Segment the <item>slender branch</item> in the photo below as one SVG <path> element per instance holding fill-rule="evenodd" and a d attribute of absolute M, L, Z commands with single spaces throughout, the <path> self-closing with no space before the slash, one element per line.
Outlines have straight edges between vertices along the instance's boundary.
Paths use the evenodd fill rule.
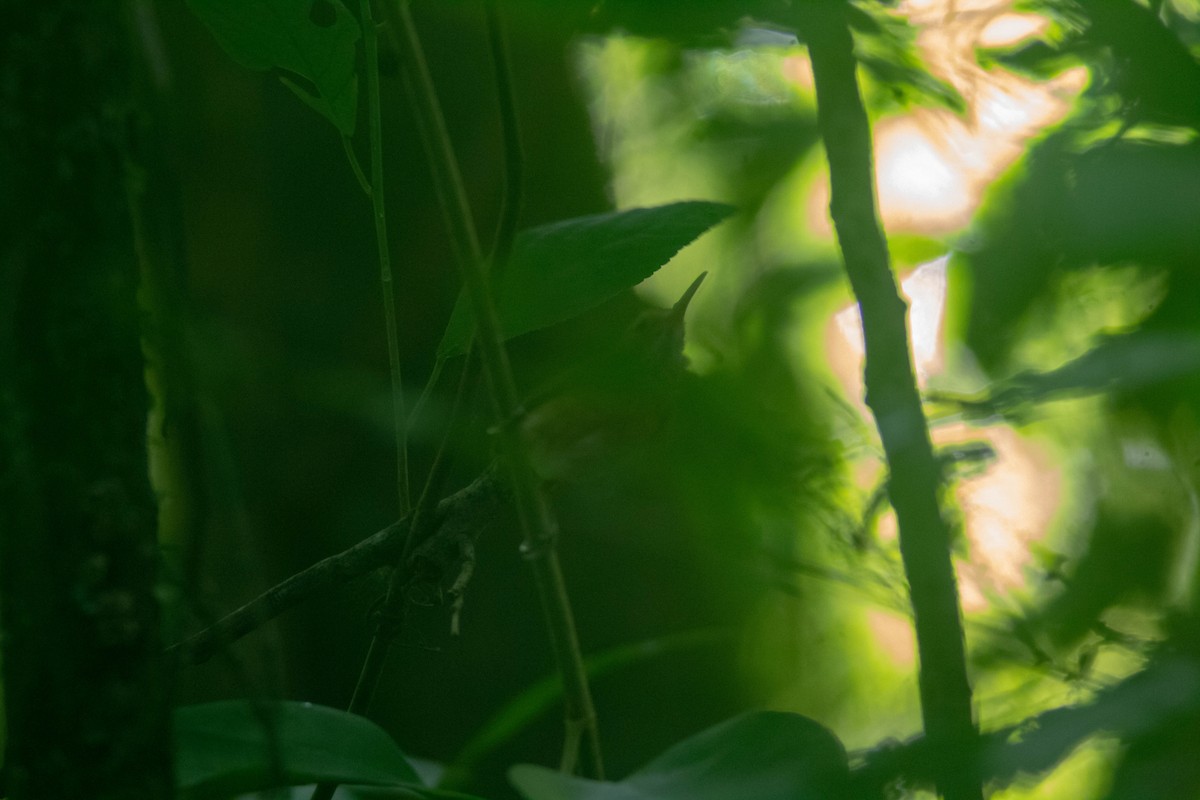
<path fill-rule="evenodd" d="M 497 255 L 506 260 L 514 237 L 519 206 L 522 159 L 503 37 L 494 7 L 488 3 L 488 26 L 501 102 L 506 159 L 506 190 L 493 252 L 493 261 L 497 263 Z M 390 644 L 403 620 L 403 604 L 411 575 L 408 570 L 395 570 L 383 601 L 384 611 L 380 623 L 380 634 L 372 638 L 348 709 L 354 713 L 366 713 L 382 672 Z M 415 543 L 427 537 L 425 518 L 434 487 L 439 484 L 444 471 L 446 438 L 443 438 L 405 536 L 401 559 L 406 565 Z M 476 349 L 473 342 L 468 347 L 460 375 L 447 437 L 461 412 L 465 393 L 474 371 Z M 414 420 L 423 408 L 444 366 L 444 358 L 439 357 L 413 411 Z M 447 201 L 453 194 L 444 178 L 437 181 L 441 207 L 449 225 L 453 225 L 451 206 Z M 422 136 L 428 150 L 433 151 L 428 124 L 421 124 Z M 453 625 L 457 627 L 457 610 Z"/>
<path fill-rule="evenodd" d="M 177 654 L 181 663 L 198 664 L 205 662 L 227 646 L 310 597 L 383 567 L 395 564 L 401 558 L 411 516 L 400 519 L 342 552 L 322 560 L 278 584 L 202 631 L 168 649 L 168 653 Z M 499 517 L 506 495 L 494 469 L 490 467 L 467 486 L 441 500 L 433 513 L 433 533 L 422 545 L 431 550 L 437 541 L 458 539 L 464 536 L 477 537 Z M 418 546 L 406 560 L 423 551 Z"/>
<path fill-rule="evenodd" d="M 524 178 L 524 160 L 506 42 L 495 1 L 489 0 L 485 5 L 487 29 L 496 80 L 504 153 L 505 189 L 493 244 L 492 255 L 493 271 L 491 277 L 492 285 L 498 285 L 501 279 L 500 270 L 507 264 L 515 237 L 521 204 Z M 410 422 L 418 420 L 443 370 L 446 359 L 439 354 L 427 381 L 411 412 Z M 467 349 L 460 380 L 467 379 L 474 371 L 476 349 L 473 338 Z M 450 205 L 443 200 L 440 204 L 449 227 Z M 433 148 L 423 124 L 422 137 L 428 151 Z M 447 198 L 450 194 L 446 187 L 440 185 L 437 192 L 439 198 Z"/>
<path fill-rule="evenodd" d="M 411 519 L 407 524 L 399 561 L 403 568 L 393 569 L 383 601 L 377 631 L 370 644 L 348 710 L 353 713 L 365 714 L 369 708 L 382 673 L 388 650 L 392 641 L 398 634 L 403 622 L 410 591 L 417 579 L 413 561 L 414 554 L 438 549 L 438 536 L 449 542 L 446 551 L 457 552 L 461 541 L 473 542 L 486 523 L 485 519 L 470 519 L 466 529 L 446 536 L 435 531 L 428 512 L 436 488 L 444 477 L 446 448 L 453 423 L 461 413 L 470 370 L 469 358 L 463 367 L 451 414 L 451 424 L 437 451 Z M 486 479 L 494 484 L 495 469 L 490 467 L 472 486 Z M 457 633 L 458 611 L 456 607 L 451 628 Z M 440 519 L 436 513 L 432 520 Z"/>
<path fill-rule="evenodd" d="M 512 475 L 515 501 L 523 532 L 522 551 L 530 563 L 547 621 L 551 642 L 564 683 L 566 729 L 563 763 L 568 768 L 576 763 L 579 739 L 587 738 L 590 773 L 597 778 L 603 775 L 596 719 L 579 642 L 555 546 L 557 522 L 542 489 L 529 464 L 511 423 L 521 414 L 520 400 L 508 361 L 480 247 L 451 145 L 407 0 L 394 0 L 385 4 L 390 26 L 400 38 L 402 64 L 412 91 L 419 120 L 431 148 L 430 161 L 438 183 L 446 190 L 451 244 L 477 322 L 477 343 L 485 376 L 503 434 L 500 438 L 504 459 Z"/>
<path fill-rule="evenodd" d="M 940 476 L 913 375 L 906 328 L 906 306 L 898 292 L 882 230 L 876 216 L 870 127 L 857 84 L 853 46 L 842 3 L 804 3 L 801 13 L 814 73 L 820 128 L 829 163 L 831 186 L 831 212 L 849 279 L 860 306 L 866 353 L 866 400 L 875 418 L 889 466 L 889 495 L 899 521 L 901 554 L 910 588 L 920 662 L 919 685 L 924 727 L 936 757 L 937 788 L 947 800 L 982 800 L 982 790 L 974 761 L 977 736 L 964 654 L 964 636 L 950 551 L 948 528 L 938 505 Z"/>
<path fill-rule="evenodd" d="M 324 559 L 283 581 L 197 634 L 168 648 L 168 654 L 177 654 L 182 664 L 202 664 L 222 649 L 315 594 L 337 586 L 394 562 L 399 555 L 408 518 L 405 517 L 342 552 Z"/>
<path fill-rule="evenodd" d="M 521 140 L 507 44 L 500 16 L 495 0 L 487 0 L 484 4 L 488 37 L 495 73 L 504 154 L 505 190 L 494 240 L 492 257 L 493 271 L 491 278 L 493 287 L 499 285 L 501 278 L 500 271 L 507 266 L 517 228 L 524 182 L 524 156 Z"/>
<path fill-rule="evenodd" d="M 378 38 L 371 10 L 371 0 L 360 0 L 361 25 L 363 29 L 371 159 L 371 197 L 379 257 L 381 286 L 384 305 L 391 382 L 392 404 L 397 467 L 397 487 L 400 516 L 407 514 L 410 509 L 409 474 L 407 450 L 407 415 L 404 403 L 393 279 L 388 244 L 383 179 L 381 104 L 379 85 Z"/>

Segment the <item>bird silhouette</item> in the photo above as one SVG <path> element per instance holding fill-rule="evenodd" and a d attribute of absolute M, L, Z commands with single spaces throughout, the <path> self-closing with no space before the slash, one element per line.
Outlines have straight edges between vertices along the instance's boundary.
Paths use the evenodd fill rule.
<path fill-rule="evenodd" d="M 610 350 L 574 366 L 531 395 L 517 424 L 533 468 L 542 479 L 552 481 L 576 481 L 594 475 L 598 469 L 619 464 L 622 459 L 636 454 L 641 444 L 653 439 L 667 421 L 688 363 L 684 354 L 684 320 L 687 308 L 707 273 L 700 274 L 673 306 L 667 309 L 649 309 L 638 316 Z"/>

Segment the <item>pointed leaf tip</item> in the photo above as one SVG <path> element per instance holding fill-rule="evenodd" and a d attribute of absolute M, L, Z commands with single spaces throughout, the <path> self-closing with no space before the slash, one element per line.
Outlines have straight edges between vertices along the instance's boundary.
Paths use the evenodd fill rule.
<path fill-rule="evenodd" d="M 494 296 L 506 339 L 568 320 L 646 279 L 684 248 L 735 210 L 727 204 L 705 201 L 683 201 L 655 207 L 634 209 L 570 219 L 523 231 L 515 240 L 513 253 Z M 473 316 L 464 295 L 460 294 L 438 351 L 442 358 L 462 353 L 473 328 Z"/>

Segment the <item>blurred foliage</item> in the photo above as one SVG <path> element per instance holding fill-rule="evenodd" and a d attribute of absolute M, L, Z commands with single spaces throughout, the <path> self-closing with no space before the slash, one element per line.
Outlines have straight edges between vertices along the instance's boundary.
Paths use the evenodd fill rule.
<path fill-rule="evenodd" d="M 258 70 L 278 69 L 287 72 L 279 77 L 300 99 L 332 122 L 344 136 L 353 135 L 357 118 L 357 91 L 356 54 L 360 31 L 357 22 L 344 5 L 326 0 L 310 4 L 306 10 L 301 4 L 286 2 L 224 2 L 220 0 L 193 0 L 188 5 L 210 28 L 216 38 L 233 58 L 246 67 Z M 312 85 L 313 92 L 296 84 L 296 76 Z"/>
<path fill-rule="evenodd" d="M 666 765 L 702 774 L 708 746 L 733 730 L 737 758 L 721 780 L 769 779 L 789 746 L 757 715 L 687 738 L 752 706 L 783 710 L 824 749 L 847 747 L 856 777 L 876 775 L 892 796 L 914 796 L 921 754 L 894 741 L 919 733 L 910 611 L 883 483 L 881 448 L 852 385 L 854 343 L 834 349 L 850 299 L 831 236 L 816 220 L 824 170 L 801 30 L 790 2 L 511 1 L 504 3 L 527 163 L 521 226 L 529 249 L 561 233 L 576 255 L 552 266 L 568 277 L 620 258 L 622 270 L 554 287 L 534 284 L 519 259 L 509 277 L 545 302 L 509 347 L 522 388 L 604 355 L 646 308 L 668 306 L 702 270 L 710 273 L 687 314 L 688 373 L 662 435 L 598 479 L 555 486 L 564 564 L 594 684 L 606 754 L 615 783 L 587 785 L 527 766 L 513 774 L 526 798 L 638 796 Z M 1200 315 L 1200 65 L 1200 7 L 1184 0 L 1025 0 L 1018 8 L 1046 20 L 1041 32 L 1014 45 L 976 49 L 985 74 L 1045 81 L 1081 66 L 1090 77 L 1065 119 L 1038 133 L 986 194 L 966 231 L 891 236 L 898 272 L 950 255 L 941 371 L 930 375 L 927 401 L 936 436 L 961 425 L 964 437 L 939 439 L 962 584 L 974 593 L 966 618 L 972 670 L 997 798 L 1195 796 L 1195 585 L 1200 564 Z M 357 97 L 340 59 L 336 86 L 289 58 L 238 59 L 272 78 L 237 71 L 217 46 L 237 49 L 206 15 L 216 39 L 184 8 L 159 8 L 172 74 L 169 159 L 181 182 L 193 327 L 213 513 L 195 552 L 203 591 L 178 612 L 196 627 L 393 520 L 394 491 L 387 379 L 368 201 L 347 167 L 339 136 L 364 153 Z M 422 615 L 392 661 L 372 715 L 404 750 L 444 764 L 444 789 L 512 798 L 508 767 L 555 752 L 561 733 L 540 611 L 509 530 L 482 540 L 457 640 L 441 608 Z M 383 583 L 376 576 L 304 607 L 229 650 L 230 661 L 182 673 L 177 696 L 188 703 L 248 696 L 344 705 L 372 627 L 368 612 Z M 383 99 L 405 378 L 410 401 L 467 329 L 447 333 L 459 289 L 402 79 L 385 53 Z M 480 230 L 491 230 L 503 191 L 498 117 L 484 32 L 475 3 L 413 3 Z M 924 66 L 918 31 L 888 3 L 859 2 L 850 13 L 869 109 L 877 123 L 927 111 L 971 115 L 972 93 Z M 1002 432 L 1058 482 L 1053 507 L 1037 530 L 1013 530 L 999 545 L 980 534 L 979 506 L 1020 508 L 1035 501 L 1005 484 L 999 500 L 966 492 L 1014 462 Z M 469 480 L 492 459 L 490 410 L 478 391 L 465 393 L 469 417 L 449 434 L 447 492 Z M 446 375 L 411 428 L 414 468 L 422 475 L 446 431 L 459 387 Z M 316 2 L 296 18 L 354 41 L 353 9 Z M 662 207 L 667 235 L 653 248 L 626 236 L 632 208 Z M 353 796 L 419 796 L 412 789 L 354 789 Z M 1180 699 L 1176 706 L 1144 702 L 1149 689 Z M 729 219 L 656 267 L 729 211 Z M 989 546 L 1018 552 L 998 567 Z M 295 770 L 295 781 L 336 775 Z"/>
<path fill-rule="evenodd" d="M 569 220 L 527 231 L 518 236 L 503 275 L 496 288 L 497 308 L 502 331 L 508 338 L 543 328 L 573 318 L 645 279 L 688 244 L 733 210 L 721 204 L 694 201 Z M 464 293 L 459 297 L 438 350 L 440 355 L 459 355 L 465 350 L 474 323 Z"/>
<path fill-rule="evenodd" d="M 183 707 L 175 711 L 173 731 L 178 752 L 176 780 L 181 796 L 195 800 L 227 797 L 266 788 L 331 780 L 367 784 L 419 783 L 418 777 L 389 736 L 377 726 L 360 716 L 304 703 L 257 703 L 250 701 L 227 701 Z"/>
<path fill-rule="evenodd" d="M 761 712 L 742 715 L 676 745 L 619 783 L 590 782 L 541 767 L 518 765 L 511 772 L 513 781 L 528 800 L 558 800 L 566 796 L 583 800 L 629 800 L 639 798 L 714 800 L 744 794 L 767 800 L 790 798 L 797 800 L 822 800 L 848 797 L 849 777 L 845 754 L 835 736 L 815 722 L 802 716 L 775 712 Z"/>

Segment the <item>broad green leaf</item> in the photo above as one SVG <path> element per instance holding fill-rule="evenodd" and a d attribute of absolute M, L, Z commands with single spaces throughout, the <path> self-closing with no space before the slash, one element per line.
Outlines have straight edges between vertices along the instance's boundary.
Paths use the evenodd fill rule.
<path fill-rule="evenodd" d="M 506 338 L 537 330 L 574 317 L 646 279 L 684 247 L 734 211 L 729 205 L 704 201 L 688 201 L 650 208 L 642 208 L 571 219 L 524 231 L 518 235 L 501 285 L 494 291 L 502 329 Z M 441 357 L 462 353 L 473 329 L 473 316 L 465 294 L 460 295 L 438 350 Z"/>
<path fill-rule="evenodd" d="M 241 65 L 253 70 L 281 69 L 298 76 L 311 85 L 311 90 L 288 78 L 282 80 L 300 99 L 331 121 L 343 135 L 350 136 L 354 132 L 357 108 L 356 43 L 360 35 L 359 24 L 339 0 L 187 0 L 189 6 L 206 25 L 226 52 Z"/>
<path fill-rule="evenodd" d="M 175 711 L 176 782 L 181 797 L 191 800 L 226 797 L 271 787 L 330 781 L 380 785 L 410 784 L 419 789 L 419 778 L 389 735 L 368 719 L 341 711 L 299 702 L 267 703 L 257 707 L 246 701 L 226 701 L 180 708 Z"/>
<path fill-rule="evenodd" d="M 477 796 L 453 791 L 410 786 L 373 786 L 340 784 L 334 795 L 334 800 L 485 800 Z M 239 796 L 237 800 L 311 800 L 315 788 L 314 784 L 296 786 L 287 791 L 274 789 Z"/>
<path fill-rule="evenodd" d="M 753 798 L 757 800 L 835 800 L 848 797 L 849 771 L 845 749 L 830 731 L 805 716 L 779 712 L 756 712 L 741 715 L 677 744 L 623 781 L 612 783 L 575 778 L 542 767 L 519 765 L 510 770 L 510 781 L 529 800 L 727 800 L 731 798 Z"/>
<path fill-rule="evenodd" d="M 419 800 L 465 800 L 483 800 L 477 796 L 448 790 L 425 788 L 352 786 L 340 788 L 347 800 Z"/>

